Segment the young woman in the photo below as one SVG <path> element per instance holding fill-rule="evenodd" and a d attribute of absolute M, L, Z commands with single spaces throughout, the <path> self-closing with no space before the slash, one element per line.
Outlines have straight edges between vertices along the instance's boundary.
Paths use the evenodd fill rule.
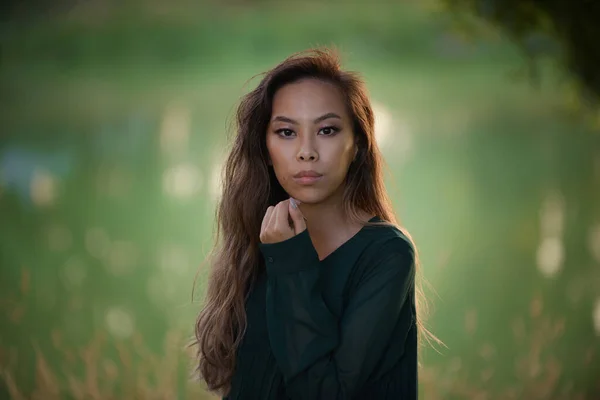
<path fill-rule="evenodd" d="M 385 188 L 382 173 L 383 161 L 375 139 L 373 111 L 363 83 L 356 74 L 341 70 L 337 56 L 332 51 L 319 49 L 293 55 L 266 73 L 257 87 L 243 98 L 237 112 L 237 135 L 224 169 L 223 190 L 216 217 L 218 222 L 217 243 L 211 258 L 212 273 L 208 283 L 206 301 L 197 321 L 195 343 L 198 347 L 199 372 L 210 390 L 232 400 L 267 399 L 394 399 L 411 400 L 417 398 L 417 356 L 418 334 L 427 333 L 417 315 L 416 251 L 408 235 L 399 228 Z"/>

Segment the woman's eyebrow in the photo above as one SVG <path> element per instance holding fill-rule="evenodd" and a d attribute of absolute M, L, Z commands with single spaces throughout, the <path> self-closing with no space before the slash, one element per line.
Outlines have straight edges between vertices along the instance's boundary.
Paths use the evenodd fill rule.
<path fill-rule="evenodd" d="M 331 118 L 336 118 L 341 120 L 341 118 L 338 114 L 331 112 L 329 112 L 317 118 L 312 123 L 316 124 L 324 120 Z M 297 125 L 299 124 L 297 121 L 287 117 L 283 116 L 277 116 L 272 119 L 272 122 L 279 121 Z"/>

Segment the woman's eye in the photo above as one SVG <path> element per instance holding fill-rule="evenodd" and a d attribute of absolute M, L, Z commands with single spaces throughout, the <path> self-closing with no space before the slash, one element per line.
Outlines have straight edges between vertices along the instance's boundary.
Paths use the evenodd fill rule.
<path fill-rule="evenodd" d="M 338 132 L 339 130 L 340 129 L 333 126 L 328 126 L 330 127 L 325 127 L 320 129 L 319 132 L 324 135 L 326 136 L 330 136 Z M 296 133 L 290 129 L 282 128 L 275 131 L 279 136 L 284 137 L 290 137 Z"/>
<path fill-rule="evenodd" d="M 331 126 L 329 127 L 325 127 L 320 130 L 326 136 L 335 134 L 339 129 L 335 127 Z"/>
<path fill-rule="evenodd" d="M 289 137 L 289 135 L 293 134 L 293 131 L 289 129 L 280 129 L 275 132 L 277 133 L 281 136 L 285 137 Z"/>

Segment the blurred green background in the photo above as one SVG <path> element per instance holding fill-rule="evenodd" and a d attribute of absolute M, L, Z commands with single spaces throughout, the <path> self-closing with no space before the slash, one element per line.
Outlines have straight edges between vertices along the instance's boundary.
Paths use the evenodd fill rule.
<path fill-rule="evenodd" d="M 186 350 L 203 295 L 206 268 L 199 268 L 212 243 L 214 209 L 219 192 L 219 173 L 229 144 L 228 127 L 238 99 L 258 81 L 247 81 L 293 52 L 319 45 L 335 45 L 343 52 L 345 68 L 360 71 L 368 83 L 376 113 L 378 140 L 390 168 L 386 180 L 398 214 L 419 245 L 432 308 L 428 326 L 449 348 L 424 349 L 420 382 L 422 399 L 600 399 L 600 137 L 597 125 L 590 125 L 577 111 L 578 101 L 553 60 L 544 60 L 536 87 L 527 79 L 527 65 L 518 48 L 492 27 L 477 22 L 477 30 L 463 28 L 468 15 L 456 16 L 436 1 L 312 2 L 241 1 L 237 2 L 147 1 L 59 1 L 51 12 L 32 14 L 27 18 L 3 18 L 0 31 L 0 127 L 0 398 L 72 399 L 209 399 L 201 384 L 192 379 L 191 351 Z"/>

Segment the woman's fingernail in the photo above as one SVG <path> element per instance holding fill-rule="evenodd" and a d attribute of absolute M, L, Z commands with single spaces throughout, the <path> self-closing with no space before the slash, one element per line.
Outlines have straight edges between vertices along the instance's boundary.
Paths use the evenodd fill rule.
<path fill-rule="evenodd" d="M 297 204 L 294 198 L 290 198 L 290 202 L 292 206 L 292 208 L 297 209 Z"/>

